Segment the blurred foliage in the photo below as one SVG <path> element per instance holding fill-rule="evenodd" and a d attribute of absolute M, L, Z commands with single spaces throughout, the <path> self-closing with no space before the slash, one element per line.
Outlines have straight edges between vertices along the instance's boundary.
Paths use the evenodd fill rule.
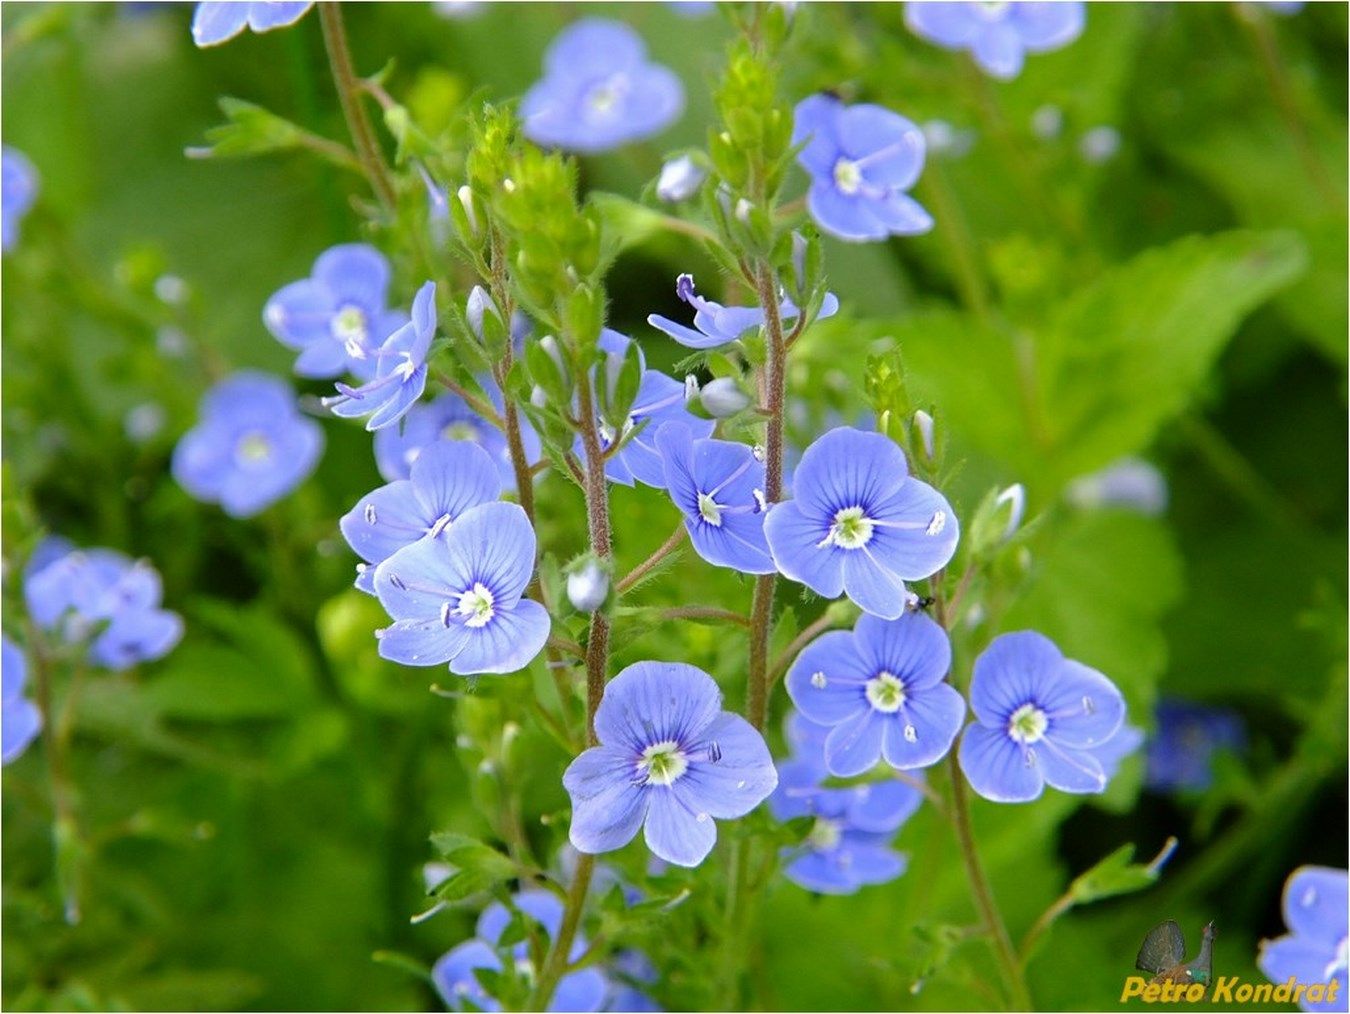
<path fill-rule="evenodd" d="M 1285 873 L 1304 861 L 1346 866 L 1346 117 L 1345 6 L 1316 4 L 1287 19 L 1248 5 L 1092 5 L 1084 38 L 1001 85 L 904 30 L 901 5 L 801 4 L 788 43 L 783 99 L 824 88 L 951 126 L 970 150 L 932 152 L 917 194 L 939 223 L 932 235 L 865 246 L 825 240 L 825 271 L 845 310 L 807 333 L 790 364 L 796 439 L 867 410 L 867 363 L 900 363 L 905 388 L 871 387 L 933 411 L 955 467 L 942 482 L 963 519 L 995 485 L 1026 484 L 1029 522 L 981 568 L 979 622 L 957 632 L 958 669 L 994 631 L 1034 626 L 1119 683 L 1141 728 L 1160 692 L 1235 707 L 1247 718 L 1250 745 L 1202 799 L 1141 792 L 1138 758 L 1091 804 L 1052 792 L 1032 806 L 977 805 L 974 821 L 987 868 L 1016 939 L 1083 873 L 1127 843 L 1149 857 L 1173 834 L 1181 848 L 1154 887 L 1073 910 L 1048 929 L 1029 974 L 1045 1009 L 1113 1007 L 1142 935 L 1160 919 L 1219 924 L 1221 972 L 1253 977 L 1256 940 L 1281 931 L 1277 900 Z M 565 837 L 567 742 L 547 722 L 579 711 L 545 671 L 468 685 L 380 661 L 369 631 L 384 621 L 377 603 L 349 589 L 352 562 L 335 520 L 378 480 L 365 432 L 328 422 L 324 464 L 301 490 L 248 524 L 194 502 L 167 477 L 167 458 L 210 380 L 243 365 L 287 373 L 290 354 L 265 334 L 259 308 L 329 244 L 361 238 L 350 202 L 369 200 L 334 139 L 346 143 L 316 21 L 202 52 L 190 46 L 187 5 L 4 5 L 4 142 L 24 150 L 41 172 L 41 195 L 3 272 L 5 630 L 22 630 L 19 571 L 41 530 L 151 558 L 189 632 L 169 658 L 137 672 L 85 676 L 69 713 L 78 833 L 57 855 L 79 878 L 82 920 L 67 925 L 53 865 L 52 815 L 42 743 L 4 772 L 4 1002 L 8 1009 L 407 1009 L 437 1004 L 418 971 L 471 932 L 478 893 L 506 881 L 522 853 L 551 857 Z M 817 898 L 780 879 L 764 893 L 752 981 L 763 1009 L 963 1009 L 997 1002 L 994 965 L 968 929 L 976 916 L 944 822 L 927 806 L 900 834 L 910 873 L 850 898 Z M 561 5 L 484 5 L 453 21 L 422 5 L 349 5 L 356 64 L 398 98 L 387 150 L 428 155 L 440 180 L 462 182 L 468 108 L 518 95 L 536 78 L 544 45 L 576 12 Z M 642 339 L 651 365 L 670 370 L 684 355 L 641 323 L 649 312 L 679 314 L 672 281 L 681 270 L 715 276 L 701 244 L 667 225 L 650 191 L 663 154 L 704 144 L 730 27 L 719 15 L 687 19 L 667 5 L 601 6 L 634 25 L 689 91 L 684 117 L 656 141 L 581 162 L 581 182 L 617 242 L 607 282 L 610 325 Z M 747 642 L 740 628 L 654 619 L 663 605 L 747 606 L 750 581 L 682 554 L 642 588 L 640 608 L 618 619 L 613 669 L 641 658 L 683 659 L 715 674 L 739 707 Z M 711 1004 L 701 952 L 683 942 L 710 882 L 675 870 L 649 881 L 646 906 L 607 896 L 598 919 L 659 959 L 661 1000 L 673 1008 Z M 1146 455 L 1167 475 L 1171 505 L 1164 516 L 1074 506 L 1065 485 L 1126 455 Z M 663 495 L 641 487 L 614 493 L 619 573 L 647 557 L 676 521 Z M 555 473 L 540 488 L 540 538 L 548 574 L 579 552 L 580 492 Z M 443 853 L 467 871 L 440 892 L 450 910 L 414 926 L 410 917 L 429 908 L 420 867 Z M 784 584 L 780 647 L 824 605 Z M 1106 125 L 1120 144 L 1107 160 L 1085 158 L 1083 135 Z M 405 296 L 420 279 L 408 248 L 391 245 Z M 269 151 L 266 159 L 185 158 L 207 142 L 221 155 Z M 617 869 L 642 876 L 640 844 L 614 858 Z M 128 422 L 148 405 L 162 424 L 148 434 Z"/>

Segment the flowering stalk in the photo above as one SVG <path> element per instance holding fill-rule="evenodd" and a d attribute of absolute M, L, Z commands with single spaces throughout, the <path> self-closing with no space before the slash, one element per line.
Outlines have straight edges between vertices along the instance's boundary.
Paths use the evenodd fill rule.
<path fill-rule="evenodd" d="M 1011 1010 L 1031 1010 L 1031 1000 L 1025 978 L 1024 970 L 994 897 L 977 850 L 971 819 L 969 796 L 956 749 L 948 751 L 945 763 L 951 783 L 952 798 L 949 813 L 973 897 L 1002 971 L 1009 995 Z M 948 613 L 943 582 L 946 574 L 944 569 L 931 577 L 934 616 L 944 628 L 949 629 L 952 617 Z"/>
<path fill-rule="evenodd" d="M 354 70 L 340 5 L 332 0 L 325 0 L 317 5 L 324 39 L 336 88 L 347 124 L 361 163 L 372 187 L 386 212 L 392 213 L 396 204 L 395 193 L 374 136 L 368 117 L 360 104 L 358 80 Z"/>

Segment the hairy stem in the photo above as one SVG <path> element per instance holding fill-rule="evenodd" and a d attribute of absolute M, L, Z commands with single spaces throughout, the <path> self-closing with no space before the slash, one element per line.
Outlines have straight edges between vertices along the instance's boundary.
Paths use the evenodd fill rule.
<path fill-rule="evenodd" d="M 580 369 L 577 386 L 585 469 L 583 474 L 590 550 L 598 558 L 606 561 L 612 558 L 612 536 L 603 448 L 597 425 L 594 397 L 589 372 Z M 594 856 L 582 853 L 566 898 L 562 924 L 541 970 L 532 1009 L 545 1010 L 561 977 L 565 972 L 594 868 Z M 594 718 L 604 692 L 610 632 L 610 619 L 602 609 L 592 613 L 585 657 L 587 682 L 587 743 L 592 746 L 597 745 Z"/>
<path fill-rule="evenodd" d="M 53 844 L 58 884 L 63 884 L 63 907 L 66 921 L 73 925 L 80 920 L 77 870 L 74 876 L 68 876 L 68 858 L 72 848 L 78 849 L 78 826 L 66 760 L 71 723 L 71 697 L 67 698 L 66 705 L 59 717 L 55 711 L 51 662 L 45 644 L 34 624 L 28 623 L 29 643 L 33 660 L 36 702 L 44 723 L 44 752 L 46 757 L 54 818 Z"/>
<path fill-rule="evenodd" d="M 377 197 L 387 213 L 392 213 L 396 204 L 395 192 L 366 113 L 360 102 L 360 83 L 354 71 L 340 4 L 334 0 L 325 0 L 318 4 L 321 26 L 332 74 L 346 122 L 362 166 Z"/>
<path fill-rule="evenodd" d="M 1031 1000 L 1022 966 L 994 897 L 977 850 L 971 819 L 969 795 L 966 788 L 965 777 L 959 766 L 957 751 L 953 749 L 947 754 L 946 763 L 951 784 L 952 801 L 949 812 L 973 898 L 1002 971 L 1012 1010 L 1031 1011 Z M 952 618 L 948 612 L 944 589 L 945 571 L 938 571 L 930 580 L 934 601 L 934 616 L 944 629 L 948 629 Z"/>
<path fill-rule="evenodd" d="M 645 560 L 622 578 L 616 585 L 616 593 L 621 595 L 639 582 L 663 560 L 678 548 L 687 536 L 687 530 L 681 520 L 668 539 Z"/>

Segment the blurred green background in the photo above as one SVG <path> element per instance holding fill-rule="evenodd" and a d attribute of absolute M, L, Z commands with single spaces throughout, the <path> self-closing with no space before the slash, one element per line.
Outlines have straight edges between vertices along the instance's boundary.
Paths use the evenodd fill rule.
<path fill-rule="evenodd" d="M 965 151 L 933 152 L 916 194 L 940 223 L 931 236 L 858 246 L 827 242 L 827 273 L 845 311 L 807 336 L 791 378 L 804 438 L 827 418 L 863 412 L 866 358 L 900 346 L 914 397 L 937 404 L 961 468 L 949 492 L 963 518 L 991 485 L 1024 482 L 1035 522 L 1005 557 L 988 628 L 1035 626 L 1118 682 L 1143 729 L 1159 694 L 1235 708 L 1248 722 L 1245 754 L 1220 758 L 1210 790 L 1185 796 L 1143 790 L 1138 759 L 1093 803 L 1054 794 L 1029 807 L 977 806 L 976 826 L 998 898 L 1018 936 L 1074 875 L 1126 841 L 1150 856 L 1170 834 L 1182 841 L 1166 877 L 1151 891 L 1071 913 L 1051 932 L 1030 976 L 1044 1008 L 1112 1008 L 1144 932 L 1163 918 L 1220 925 L 1216 970 L 1253 978 L 1256 941 L 1283 932 L 1277 902 L 1285 874 L 1301 862 L 1346 866 L 1346 6 L 1317 3 L 1285 18 L 1251 4 L 1091 4 L 1084 38 L 1001 85 L 906 32 L 899 4 L 801 4 L 784 76 L 787 103 L 826 87 L 954 128 Z M 221 118 L 219 96 L 245 98 L 327 137 L 345 137 L 316 20 L 200 52 L 190 44 L 190 4 L 4 5 L 3 137 L 37 165 L 42 194 L 2 275 L 6 630 L 22 621 L 18 572 L 40 529 L 153 559 L 189 632 L 171 656 L 136 673 L 90 676 L 73 708 L 79 842 L 64 853 L 81 898 L 82 921 L 67 925 L 52 859 L 49 789 L 40 742 L 3 774 L 3 999 L 7 1009 L 437 1009 L 430 988 L 376 950 L 430 961 L 472 932 L 467 908 L 413 926 L 435 829 L 492 835 L 500 806 L 518 805 L 538 854 L 548 860 L 565 834 L 564 753 L 533 726 L 503 749 L 502 722 L 529 722 L 522 677 L 483 681 L 471 699 L 447 700 L 426 691 L 443 673 L 402 670 L 375 657 L 379 604 L 349 589 L 353 561 L 335 519 L 379 481 L 365 432 L 329 421 L 323 465 L 297 493 L 247 524 L 193 501 L 168 477 L 167 459 L 215 371 L 246 366 L 288 374 L 291 357 L 261 326 L 261 305 L 329 245 L 361 238 L 349 201 L 362 182 L 303 154 L 247 160 L 185 158 Z M 927 810 L 900 832 L 911 873 L 851 898 L 817 898 L 782 880 L 763 898 L 763 947 L 752 970 L 757 1005 L 771 1009 L 952 1009 L 991 1002 L 987 956 L 949 932 L 974 920 L 947 829 Z M 546 42 L 580 10 L 560 4 L 483 5 L 451 20 L 425 4 L 350 4 L 346 16 L 360 72 L 392 62 L 387 85 L 431 135 L 460 138 L 466 102 L 517 96 L 537 77 Z M 633 24 L 688 89 L 685 115 L 657 140 L 583 162 L 584 185 L 642 200 L 665 152 L 704 142 L 729 25 L 652 4 L 586 7 Z M 644 341 L 652 364 L 670 369 L 682 355 L 642 323 L 648 312 L 679 314 L 672 281 L 682 269 L 714 279 L 712 263 L 684 236 L 618 224 L 626 247 L 610 278 L 611 325 Z M 653 624 L 641 613 L 620 621 L 614 668 L 640 658 L 681 659 L 714 672 L 737 703 L 744 683 L 745 637 L 715 627 Z M 1067 484 L 1125 455 L 1147 456 L 1166 475 L 1171 499 L 1164 515 L 1073 506 Z M 675 521 L 665 497 L 643 487 L 614 493 L 621 570 L 645 558 Z M 644 606 L 699 601 L 744 609 L 750 585 L 688 557 L 645 591 Z M 645 943 L 666 976 L 658 996 L 668 1007 L 699 1005 L 700 950 L 656 925 Z M 581 548 L 576 489 L 547 477 L 540 540 L 561 561 Z M 162 427 L 128 435 L 128 413 L 161 406 Z M 523 796 L 505 804 L 495 771 L 526 778 Z M 1028 383 L 1011 349 L 1026 346 L 1042 364 Z M 784 593 L 802 627 L 822 605 Z M 1084 136 L 1105 126 L 1118 143 L 1105 157 Z M 187 283 L 185 301 L 163 300 L 165 275 Z M 399 277 L 400 299 L 421 279 Z"/>

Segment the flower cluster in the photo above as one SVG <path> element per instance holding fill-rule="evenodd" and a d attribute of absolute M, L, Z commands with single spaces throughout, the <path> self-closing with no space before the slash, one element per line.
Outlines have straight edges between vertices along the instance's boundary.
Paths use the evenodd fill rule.
<path fill-rule="evenodd" d="M 247 371 L 232 375 L 215 386 L 201 401 L 199 424 L 183 436 L 175 448 L 172 463 L 173 476 L 188 493 L 203 502 L 218 503 L 228 515 L 239 518 L 254 516 L 295 488 L 313 471 L 324 448 L 324 433 L 317 423 L 299 413 L 293 391 L 282 379 L 266 374 Z"/>
<path fill-rule="evenodd" d="M 178 643 L 184 630 L 180 615 L 161 608 L 162 586 L 159 574 L 147 560 L 135 561 L 112 549 L 78 550 L 65 540 L 51 536 L 36 548 L 24 573 L 24 597 L 29 616 L 38 627 L 67 645 L 87 645 L 87 659 L 94 665 L 116 671 L 163 657 Z"/>
<path fill-rule="evenodd" d="M 520 105 L 525 134 L 537 143 L 583 153 L 599 153 L 655 134 L 673 122 L 684 108 L 683 84 L 668 68 L 648 61 L 644 43 L 632 29 L 619 22 L 589 17 L 573 24 L 553 41 L 545 56 L 545 76 L 528 91 Z"/>
<path fill-rule="evenodd" d="M 742 717 L 722 710 L 722 695 L 712 677 L 690 665 L 649 661 L 632 664 L 608 682 L 593 723 L 600 745 L 586 750 L 567 767 L 563 782 L 573 801 L 570 841 L 581 853 L 603 853 L 623 847 L 645 826 L 645 842 L 655 855 L 675 865 L 691 867 L 703 862 L 717 840 L 715 819 L 739 819 L 763 801 L 777 785 L 777 774 L 762 736 Z"/>
<path fill-rule="evenodd" d="M 695 309 L 694 330 L 656 314 L 649 315 L 647 319 L 650 325 L 686 347 L 703 350 L 719 347 L 738 340 L 749 331 L 760 328 L 764 324 L 765 312 L 762 307 L 726 307 L 698 295 L 692 275 L 682 274 L 677 278 L 676 289 L 679 298 Z M 791 300 L 784 299 L 779 307 L 779 318 L 786 323 L 794 322 L 801 312 Z M 831 293 L 825 296 L 816 319 L 828 318 L 837 312 L 839 305 L 836 297 Z"/>
<path fill-rule="evenodd" d="M 779 783 L 768 803 L 772 812 L 781 822 L 806 816 L 814 819 L 801 847 L 783 849 L 786 877 L 804 888 L 822 894 L 852 894 L 864 886 L 884 883 L 899 877 L 906 868 L 906 858 L 889 847 L 896 830 L 915 813 L 922 801 L 922 793 L 915 786 L 896 780 L 865 782 L 846 788 L 824 787 L 830 773 L 824 757 L 830 728 L 810 721 L 798 712 L 789 715 L 785 730 L 793 754 L 778 765 Z"/>

